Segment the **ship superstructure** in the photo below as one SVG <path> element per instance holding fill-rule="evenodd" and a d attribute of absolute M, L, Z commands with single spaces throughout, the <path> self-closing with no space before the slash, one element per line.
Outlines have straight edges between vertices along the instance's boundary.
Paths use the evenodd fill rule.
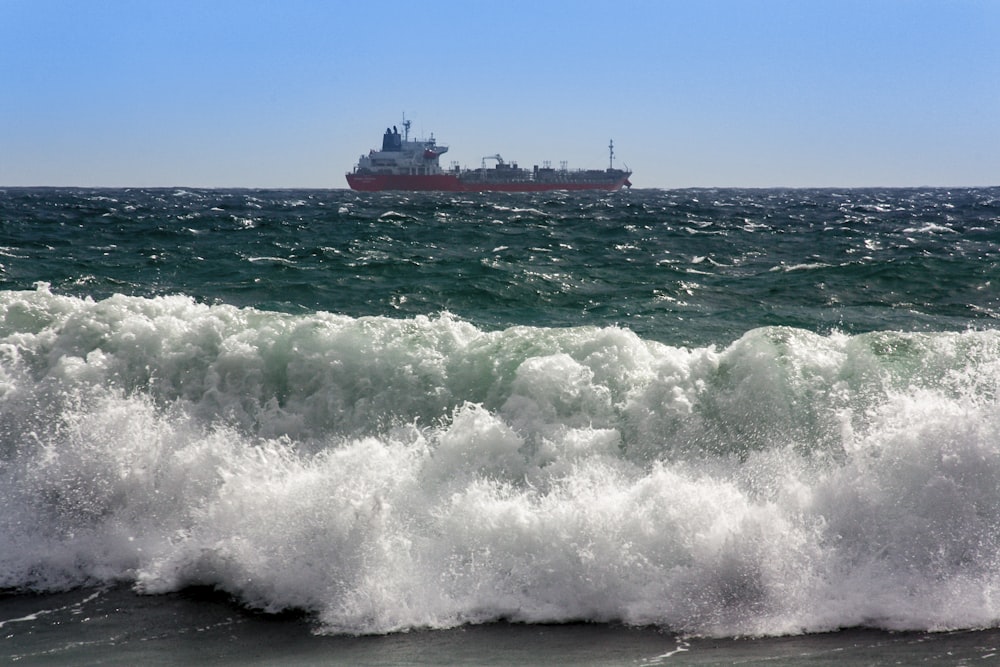
<path fill-rule="evenodd" d="M 631 171 L 614 168 L 614 151 L 613 140 L 609 145 L 609 164 L 608 169 L 568 170 L 564 162 L 558 170 L 547 163 L 528 169 L 518 167 L 517 163 L 508 163 L 498 154 L 484 157 L 478 169 L 460 168 L 457 164 L 446 170 L 441 168 L 439 158 L 449 147 L 437 144 L 434 138 L 411 141 L 409 137 L 410 121 L 404 119 L 402 136 L 395 126 L 387 128 L 382 138 L 381 150 L 372 149 L 367 155 L 362 155 L 354 169 L 346 175 L 350 187 L 355 190 L 366 191 L 398 190 L 409 191 L 426 190 L 472 192 L 483 191 L 529 192 L 555 190 L 613 190 L 631 186 L 629 179 Z"/>

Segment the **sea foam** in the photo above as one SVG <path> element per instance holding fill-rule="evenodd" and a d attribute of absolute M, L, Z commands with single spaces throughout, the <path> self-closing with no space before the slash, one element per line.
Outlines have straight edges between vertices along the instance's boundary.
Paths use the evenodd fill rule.
<path fill-rule="evenodd" d="M 0 587 L 39 591 L 123 581 L 148 594 L 205 584 L 230 593 L 244 604 L 269 611 L 300 609 L 312 614 L 323 633 L 376 633 L 506 619 L 531 622 L 589 621 L 655 624 L 684 633 L 710 635 L 782 634 L 863 625 L 892 629 L 950 629 L 995 625 L 1000 617 L 1000 415 L 997 407 L 1000 337 L 994 332 L 822 336 L 791 328 L 756 328 L 725 348 L 678 348 L 642 339 L 626 329 L 597 327 L 480 329 L 449 315 L 408 319 L 284 314 L 196 302 L 186 297 L 81 299 L 53 294 L 44 286 L 0 297 Z"/>

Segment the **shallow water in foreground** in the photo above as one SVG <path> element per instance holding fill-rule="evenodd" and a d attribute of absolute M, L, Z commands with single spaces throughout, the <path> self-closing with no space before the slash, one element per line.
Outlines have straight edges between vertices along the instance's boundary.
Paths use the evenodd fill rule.
<path fill-rule="evenodd" d="M 862 630 L 773 638 L 715 639 L 680 637 L 658 629 L 595 624 L 535 625 L 497 623 L 434 631 L 419 630 L 382 636 L 334 637 L 313 635 L 301 617 L 257 614 L 240 609 L 218 595 L 201 589 L 161 596 L 139 596 L 122 589 L 30 596 L 0 596 L 0 661 L 33 666 L 92 665 L 273 665 L 277 667 L 336 666 L 377 667 L 497 665 L 610 666 L 704 665 L 776 665 L 782 667 L 810 667 L 856 665 L 951 665 L 990 664 L 1000 658 L 1000 630 L 929 633 Z"/>

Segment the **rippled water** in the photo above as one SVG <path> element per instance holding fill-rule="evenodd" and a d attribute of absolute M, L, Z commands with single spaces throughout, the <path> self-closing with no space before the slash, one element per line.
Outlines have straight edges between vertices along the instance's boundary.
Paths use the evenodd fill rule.
<path fill-rule="evenodd" d="M 325 310 L 350 315 L 408 316 L 449 311 L 484 327 L 619 325 L 661 342 L 699 345 L 729 342 L 754 326 L 789 325 L 816 331 L 950 330 L 989 325 L 998 315 L 998 190 L 968 190 L 753 190 L 635 191 L 627 193 L 457 196 L 445 194 L 358 194 L 347 191 L 145 191 L 9 190 L 0 202 L 4 225 L 3 288 L 25 289 L 42 280 L 67 293 L 98 298 L 115 293 L 143 295 L 183 293 L 207 301 L 299 312 Z"/>

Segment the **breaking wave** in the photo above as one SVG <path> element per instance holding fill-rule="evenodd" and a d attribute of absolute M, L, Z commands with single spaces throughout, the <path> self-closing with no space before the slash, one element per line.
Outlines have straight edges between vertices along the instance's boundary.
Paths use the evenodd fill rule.
<path fill-rule="evenodd" d="M 286 314 L 200 303 L 183 296 L 84 299 L 57 295 L 43 287 L 0 295 L 0 587 L 45 591 L 116 582 L 153 594 L 204 584 L 230 593 L 248 606 L 269 611 L 306 610 L 327 633 L 376 633 L 506 619 L 531 622 L 587 621 L 656 624 L 681 633 L 724 636 L 798 633 L 861 625 L 890 629 L 947 629 L 995 626 L 1000 618 L 1000 336 L 997 332 L 816 334 L 793 328 L 756 328 L 722 349 L 671 347 L 614 327 L 480 329 L 449 314 L 408 319 Z"/>

